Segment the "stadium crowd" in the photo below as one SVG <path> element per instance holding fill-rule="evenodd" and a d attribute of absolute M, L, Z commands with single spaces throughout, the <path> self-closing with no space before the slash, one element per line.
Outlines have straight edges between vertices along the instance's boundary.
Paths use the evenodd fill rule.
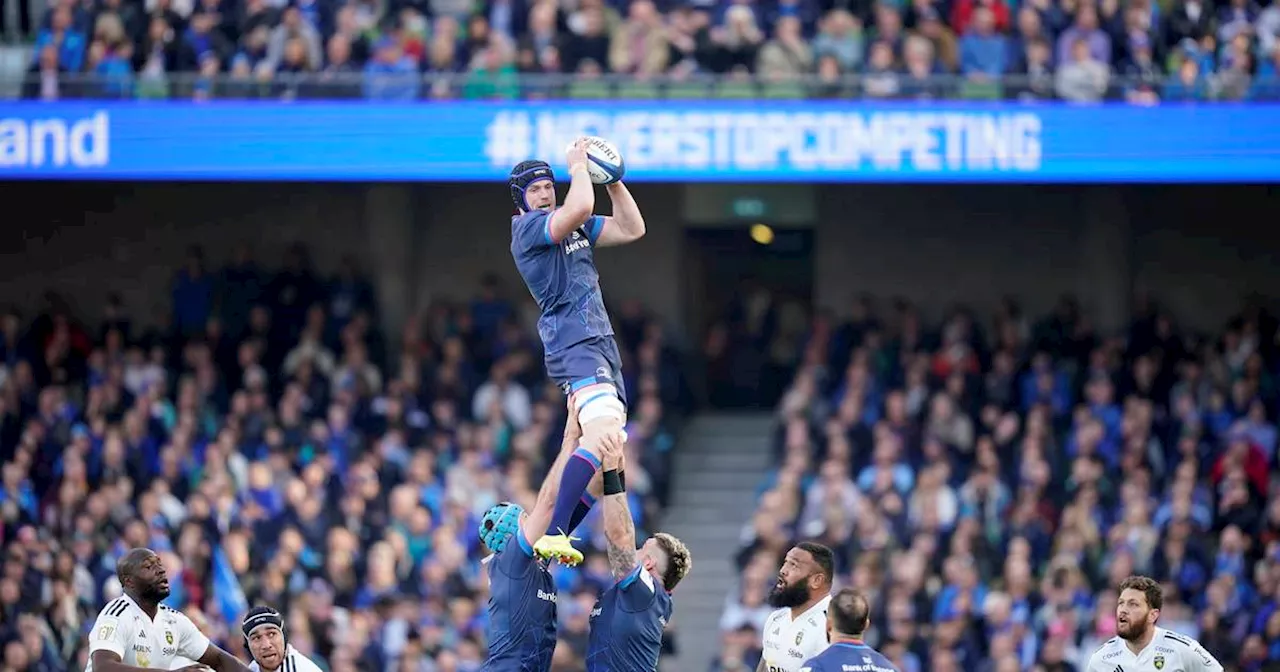
<path fill-rule="evenodd" d="M 487 588 L 479 562 L 478 519 L 491 504 L 507 499 L 530 506 L 547 465 L 560 446 L 564 420 L 564 395 L 543 379 L 540 345 L 494 279 L 467 305 L 439 301 L 395 336 L 382 333 L 373 287 L 349 259 L 328 279 L 312 268 L 305 248 L 294 248 L 280 270 L 264 269 L 243 246 L 220 271 L 206 270 L 203 255 L 194 248 L 175 277 L 169 324 L 143 329 L 114 298 L 95 321 L 79 321 L 56 296 L 32 319 L 8 310 L 0 321 L 0 547 L 0 669 L 48 672 L 85 668 L 88 630 L 101 606 L 120 594 L 114 561 L 131 546 L 156 549 L 169 571 L 173 592 L 166 604 L 189 613 L 210 637 L 247 661 L 236 623 L 249 603 L 267 603 L 286 613 L 290 643 L 331 671 L 396 669 L 429 672 L 473 671 L 483 659 Z M 658 326 L 638 305 L 626 304 L 615 313 L 632 401 L 627 483 L 639 529 L 660 513 L 665 502 L 676 409 L 684 407 L 681 371 Z M 557 571 L 561 636 L 554 669 L 580 670 L 596 588 L 610 578 L 596 511 L 579 530 L 589 557 L 581 570 Z"/>
<path fill-rule="evenodd" d="M 1280 486 L 1276 469 L 1280 321 L 1263 310 L 1248 309 L 1211 339 L 1180 331 L 1172 316 L 1141 300 L 1128 334 L 1102 337 L 1069 299 L 1039 322 L 1026 318 L 1012 300 L 989 323 L 957 310 L 933 329 L 905 302 L 881 312 L 869 300 L 858 300 L 844 323 L 818 314 L 797 356 L 799 366 L 779 405 L 778 466 L 760 488 L 759 508 L 745 525 L 737 561 L 743 576 L 722 617 L 723 651 L 712 672 L 754 670 L 778 557 L 798 538 L 819 540 L 836 550 L 839 584 L 853 585 L 870 595 L 874 610 L 869 642 L 907 672 L 1082 671 L 1091 652 L 1115 634 L 1116 585 L 1129 574 L 1148 574 L 1163 583 L 1165 599 L 1160 625 L 1199 639 L 1230 671 L 1280 670 Z"/>
<path fill-rule="evenodd" d="M 1204 100 L 1280 100 L 1280 2 L 1263 7 L 1253 0 L 866 0 L 484 0 L 55 0 L 36 28 L 34 60 L 23 93 L 31 99 L 165 97 L 367 98 L 376 100 L 517 98 L 522 96 L 621 97 L 683 96 L 926 99 L 946 97 L 1086 101 L 1117 99 L 1139 104 Z M 522 73 L 574 76 L 550 82 L 518 77 Z M 615 87 L 607 74 L 621 75 L 628 82 Z M 698 76 L 724 75 L 711 87 Z"/>

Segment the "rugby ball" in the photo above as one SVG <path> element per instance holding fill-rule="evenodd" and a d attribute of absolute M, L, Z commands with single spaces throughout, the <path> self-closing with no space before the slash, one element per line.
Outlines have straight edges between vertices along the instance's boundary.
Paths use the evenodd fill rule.
<path fill-rule="evenodd" d="M 625 173 L 625 165 L 623 157 L 615 145 L 606 139 L 594 136 L 587 136 L 587 148 L 588 170 L 591 181 L 595 184 L 602 185 L 612 184 L 621 180 Z M 566 149 L 572 149 L 572 141 Z"/>

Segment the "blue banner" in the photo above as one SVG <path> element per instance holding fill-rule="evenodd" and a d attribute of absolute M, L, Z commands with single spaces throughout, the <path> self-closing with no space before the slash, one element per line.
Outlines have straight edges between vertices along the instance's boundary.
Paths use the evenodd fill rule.
<path fill-rule="evenodd" d="M 484 181 L 504 179 L 512 164 L 536 156 L 560 165 L 567 141 L 584 132 L 613 139 L 625 157 L 630 181 L 983 182 L 1280 182 L 1280 105 L 1094 106 L 992 104 L 870 104 L 852 101 L 755 103 L 682 101 L 658 103 L 590 102 L 446 102 L 398 105 L 362 103 L 0 103 L 0 179 L 427 181 Z"/>
<path fill-rule="evenodd" d="M 222 618 L 224 623 L 234 628 L 249 608 L 245 594 L 235 573 L 221 546 L 214 546 L 211 571 L 212 575 L 211 589 L 219 614 Z"/>

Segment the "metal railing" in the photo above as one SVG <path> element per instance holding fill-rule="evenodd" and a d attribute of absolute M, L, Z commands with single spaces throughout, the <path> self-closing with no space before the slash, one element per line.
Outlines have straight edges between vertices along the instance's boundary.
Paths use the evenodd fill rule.
<path fill-rule="evenodd" d="M 812 76 L 785 78 L 727 76 L 656 77 L 644 78 L 617 75 L 585 76 L 561 74 L 470 73 L 454 74 L 368 74 L 359 72 L 321 73 L 279 73 L 270 77 L 173 73 L 157 77 L 135 74 L 60 73 L 55 79 L 29 73 L 19 81 L 0 82 L 11 98 L 30 100 L 363 100 L 381 102 L 452 100 L 744 100 L 1021 101 L 1028 102 L 1061 100 L 1053 76 L 1011 75 L 992 80 L 976 80 L 954 75 L 911 78 L 904 75 L 862 75 L 829 79 Z M 1230 102 L 1280 102 L 1280 77 L 1241 78 L 1214 76 L 1187 87 L 1171 79 L 1155 80 L 1114 76 L 1097 95 L 1096 101 L 1126 101 L 1136 104 Z"/>

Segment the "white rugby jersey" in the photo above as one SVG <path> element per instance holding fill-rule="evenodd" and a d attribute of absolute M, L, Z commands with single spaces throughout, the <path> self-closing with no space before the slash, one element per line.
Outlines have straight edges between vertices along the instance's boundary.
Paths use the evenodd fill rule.
<path fill-rule="evenodd" d="M 826 614 L 831 597 L 826 596 L 793 621 L 790 608 L 782 608 L 774 611 L 766 619 L 763 634 L 763 661 L 766 672 L 798 672 L 804 662 L 817 655 L 828 647 Z"/>
<path fill-rule="evenodd" d="M 186 615 L 162 605 L 158 607 L 155 619 L 151 619 L 130 597 L 123 596 L 108 603 L 99 614 L 89 634 L 90 659 L 85 672 L 93 672 L 92 653 L 101 650 L 111 651 L 119 656 L 125 665 L 164 670 L 180 667 L 177 662 L 184 659 L 198 661 L 208 649 L 210 642 Z"/>
<path fill-rule="evenodd" d="M 267 671 L 268 672 L 322 672 L 320 668 L 312 661 L 298 651 L 291 645 L 286 644 L 286 652 L 281 666 L 275 670 Z M 263 672 L 258 662 L 255 660 L 247 666 L 253 672 Z"/>
<path fill-rule="evenodd" d="M 1114 637 L 1106 642 L 1090 657 L 1086 672 L 1221 672 L 1224 667 L 1194 639 L 1157 627 L 1151 641 L 1142 651 L 1135 655 L 1121 637 Z"/>

